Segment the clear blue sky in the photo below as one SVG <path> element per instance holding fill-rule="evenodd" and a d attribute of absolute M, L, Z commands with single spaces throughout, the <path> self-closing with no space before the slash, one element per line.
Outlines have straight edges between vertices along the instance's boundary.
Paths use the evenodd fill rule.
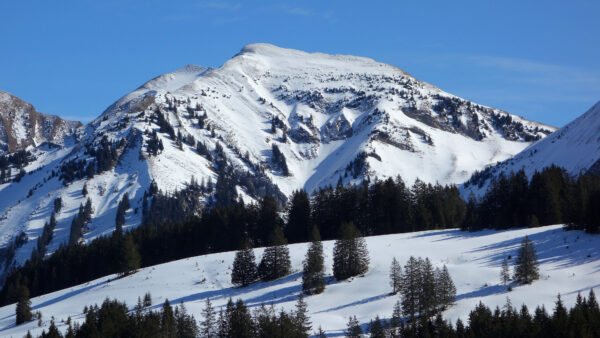
<path fill-rule="evenodd" d="M 451 93 L 545 123 L 561 126 L 582 113 L 600 99 L 600 1 L 408 1 L 333 1 L 279 2 L 265 1 L 243 2 L 145 0 L 141 1 L 22 1 L 0 2 L 0 89 L 10 92 L 34 104 L 38 110 L 85 121 L 95 117 L 118 98 L 154 76 L 191 64 L 218 67 L 249 42 L 265 42 L 296 49 L 365 56 L 400 67 L 419 79 L 433 84 Z"/>

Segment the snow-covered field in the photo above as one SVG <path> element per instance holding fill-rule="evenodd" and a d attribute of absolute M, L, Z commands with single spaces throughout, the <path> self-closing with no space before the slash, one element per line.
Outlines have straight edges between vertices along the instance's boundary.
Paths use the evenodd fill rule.
<path fill-rule="evenodd" d="M 377 315 L 390 319 L 394 303 L 400 298 L 390 294 L 388 274 L 392 257 L 396 257 L 403 265 L 410 256 L 430 257 L 435 267 L 446 264 L 457 288 L 457 303 L 443 314 L 453 322 L 459 317 L 466 321 L 469 312 L 480 301 L 491 307 L 505 304 L 508 296 L 516 307 L 525 302 L 532 311 L 536 305 L 545 305 L 551 312 L 557 293 L 561 294 L 567 306 L 572 306 L 579 291 L 587 295 L 588 289 L 600 287 L 600 236 L 587 234 L 577 231 L 563 231 L 560 225 L 536 228 L 501 231 L 462 232 L 458 230 L 445 230 L 381 236 L 367 238 L 371 261 L 370 269 L 365 276 L 341 282 L 329 278 L 325 293 L 306 298 L 314 329 L 321 325 L 332 336 L 342 335 L 348 316 L 355 315 L 363 325 Z M 153 308 L 159 308 L 167 297 L 172 304 L 182 303 L 200 320 L 205 298 L 209 297 L 217 309 L 221 309 L 230 297 L 243 299 L 250 307 L 273 303 L 277 308 L 292 309 L 301 290 L 301 264 L 307 247 L 306 243 L 290 245 L 293 273 L 289 276 L 269 283 L 257 283 L 245 288 L 232 288 L 229 274 L 235 252 L 230 252 L 194 257 L 143 269 L 127 277 L 115 280 L 115 276 L 109 276 L 81 285 L 32 299 L 33 310 L 43 313 L 43 327 L 38 327 L 36 321 L 15 327 L 14 304 L 0 308 L 0 337 L 23 337 L 29 329 L 35 336 L 48 327 L 52 316 L 61 330 L 67 329 L 63 322 L 70 316 L 75 321 L 83 321 L 82 309 L 86 305 L 101 303 L 107 296 L 127 302 L 131 309 L 148 290 L 152 294 Z M 500 284 L 499 276 L 502 259 L 510 254 L 514 263 L 518 247 L 526 234 L 534 241 L 540 262 L 540 279 L 531 285 L 517 286 L 510 292 Z M 324 245 L 326 256 L 327 275 L 331 276 L 333 241 L 326 241 Z M 262 249 L 256 249 L 257 260 L 262 255 Z"/>

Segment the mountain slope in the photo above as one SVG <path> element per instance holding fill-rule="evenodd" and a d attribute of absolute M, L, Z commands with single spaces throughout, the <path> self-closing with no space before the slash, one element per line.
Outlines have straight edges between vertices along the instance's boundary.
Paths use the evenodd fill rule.
<path fill-rule="evenodd" d="M 360 182 L 365 179 L 401 176 L 409 185 L 418 178 L 429 183 L 460 183 L 469 177 L 473 171 L 509 157 L 551 132 L 553 128 L 459 98 L 419 81 L 398 68 L 361 57 L 302 52 L 264 44 L 251 44 L 221 67 L 214 69 L 192 66 L 153 79 L 111 105 L 81 133 L 80 142 L 67 144 L 61 148 L 40 150 L 36 161 L 25 166 L 28 174 L 19 181 L 0 186 L 0 201 L 0 246 L 19 242 L 13 255 L 5 255 L 4 268 L 24 262 L 30 255 L 45 223 L 49 221 L 55 199 L 60 198 L 64 207 L 55 213 L 57 222 L 47 253 L 69 240 L 71 221 L 88 198 L 93 206 L 91 221 L 84 226 L 83 242 L 114 231 L 118 203 L 127 192 L 132 207 L 126 214 L 125 229 L 141 224 L 145 195 L 152 181 L 161 191 L 171 193 L 191 186 L 192 178 L 202 189 L 188 201 L 188 210 L 198 213 L 204 204 L 214 204 L 216 199 L 241 198 L 249 202 L 267 194 L 276 196 L 282 205 L 293 190 L 303 188 L 310 191 L 328 184 Z M 28 241 L 15 241 L 22 230 Z"/>
<path fill-rule="evenodd" d="M 585 113 L 573 121 L 547 137 L 538 141 L 511 158 L 488 168 L 477 174 L 464 185 L 467 191 L 484 191 L 492 178 L 498 177 L 502 174 L 506 175 L 523 169 L 530 178 L 536 171 L 540 171 L 544 168 L 553 165 L 565 168 L 569 174 L 574 175 L 587 172 L 594 173 L 600 173 L 600 140 L 599 136 L 600 126 L 600 102 L 598 102 Z"/>
<path fill-rule="evenodd" d="M 63 144 L 65 138 L 73 134 L 78 127 L 82 126 L 80 122 L 62 120 L 59 116 L 43 114 L 39 112 L 29 103 L 22 100 L 15 96 L 0 90 L 0 155 L 15 152 L 19 150 L 24 150 L 29 146 L 38 146 L 45 142 L 50 142 L 56 144 Z"/>
<path fill-rule="evenodd" d="M 577 231 L 564 232 L 560 224 L 538 228 L 497 231 L 487 230 L 471 233 L 452 229 L 372 237 L 366 238 L 371 261 L 369 271 L 363 276 L 340 282 L 331 279 L 333 241 L 324 242 L 325 264 L 328 283 L 324 293 L 305 297 L 314 330 L 321 326 L 331 336 L 342 336 L 349 316 L 356 315 L 363 327 L 377 315 L 388 320 L 399 296 L 390 295 L 389 270 L 393 256 L 404 266 L 410 256 L 429 257 L 434 267 L 446 265 L 457 289 L 456 304 L 443 313 L 454 324 L 458 317 L 467 322 L 469 313 L 480 301 L 491 308 L 502 307 L 509 297 L 516 308 L 526 303 L 531 313 L 539 304 L 553 310 L 558 292 L 567 308 L 574 304 L 579 292 L 585 297 L 591 288 L 598 287 L 599 277 L 600 237 Z M 117 280 L 114 275 L 32 299 L 32 308 L 43 313 L 41 328 L 35 321 L 15 327 L 15 306 L 11 305 L 0 308 L 0 336 L 23 337 L 29 329 L 34 336 L 48 327 L 52 317 L 61 331 L 66 330 L 66 319 L 81 323 L 85 318 L 83 307 L 102 302 L 107 297 L 126 302 L 132 311 L 138 299 L 148 292 L 152 295 L 152 310 L 158 310 L 167 298 L 173 306 L 183 302 L 188 311 L 201 321 L 205 298 L 209 297 L 216 311 L 222 311 L 229 298 L 242 298 L 252 310 L 262 304 L 273 304 L 277 309 L 292 310 L 301 289 L 301 268 L 308 244 L 289 245 L 292 264 L 292 275 L 267 283 L 259 282 L 245 288 L 234 288 L 229 281 L 234 252 L 230 252 L 194 257 L 142 269 L 131 275 Z M 533 241 L 540 263 L 540 279 L 530 285 L 514 286 L 510 293 L 501 283 L 499 274 L 503 258 L 512 257 L 509 261 L 512 269 L 520 244 L 526 234 Z M 254 249 L 256 258 L 261 258 L 263 249 Z"/>

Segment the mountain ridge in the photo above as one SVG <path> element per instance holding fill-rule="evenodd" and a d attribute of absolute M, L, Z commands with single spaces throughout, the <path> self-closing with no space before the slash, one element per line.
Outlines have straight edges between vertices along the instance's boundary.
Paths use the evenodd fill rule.
<path fill-rule="evenodd" d="M 369 179 L 401 176 L 409 185 L 418 178 L 428 183 L 456 184 L 466 180 L 474 170 L 509 157 L 554 130 L 544 125 L 462 99 L 415 79 L 397 67 L 383 64 L 368 58 L 296 51 L 265 44 L 250 44 L 219 68 L 207 68 L 191 65 L 148 81 L 112 104 L 98 117 L 85 126 L 77 142 L 67 142 L 60 148 L 39 148 L 34 151 L 35 160 L 23 168 L 29 173 L 20 181 L 0 185 L 0 196 L 12 196 L 0 204 L 0 245 L 6 247 L 23 231 L 27 240 L 4 265 L 4 269 L 28 259 L 51 213 L 53 201 L 60 197 L 64 207 L 56 213 L 56 225 L 47 252 L 51 252 L 68 240 L 71 222 L 88 198 L 94 212 L 83 230 L 83 242 L 113 232 L 118 203 L 126 192 L 132 203 L 126 214 L 124 229 L 141 224 L 145 195 L 153 181 L 161 191 L 171 194 L 188 187 L 193 180 L 204 187 L 197 197 L 197 214 L 203 205 L 213 205 L 222 194 L 251 203 L 266 195 L 275 195 L 282 205 L 294 190 L 303 188 L 309 192 L 327 185 L 358 183 Z"/>

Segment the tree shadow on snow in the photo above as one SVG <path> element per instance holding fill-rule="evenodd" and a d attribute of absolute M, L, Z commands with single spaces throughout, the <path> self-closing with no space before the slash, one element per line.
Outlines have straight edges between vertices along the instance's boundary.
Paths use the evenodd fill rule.
<path fill-rule="evenodd" d="M 534 243 L 539 262 L 542 264 L 554 263 L 557 269 L 589 263 L 600 260 L 600 248 L 597 244 L 600 236 L 587 234 L 581 231 L 565 231 L 562 229 L 551 229 L 529 235 L 529 239 Z M 508 264 L 514 264 L 521 244 L 525 236 L 514 238 L 489 245 L 482 246 L 476 249 L 469 251 L 470 253 L 485 252 L 493 252 L 478 259 L 483 261 L 486 265 L 500 267 L 504 258 L 511 256 Z"/>

